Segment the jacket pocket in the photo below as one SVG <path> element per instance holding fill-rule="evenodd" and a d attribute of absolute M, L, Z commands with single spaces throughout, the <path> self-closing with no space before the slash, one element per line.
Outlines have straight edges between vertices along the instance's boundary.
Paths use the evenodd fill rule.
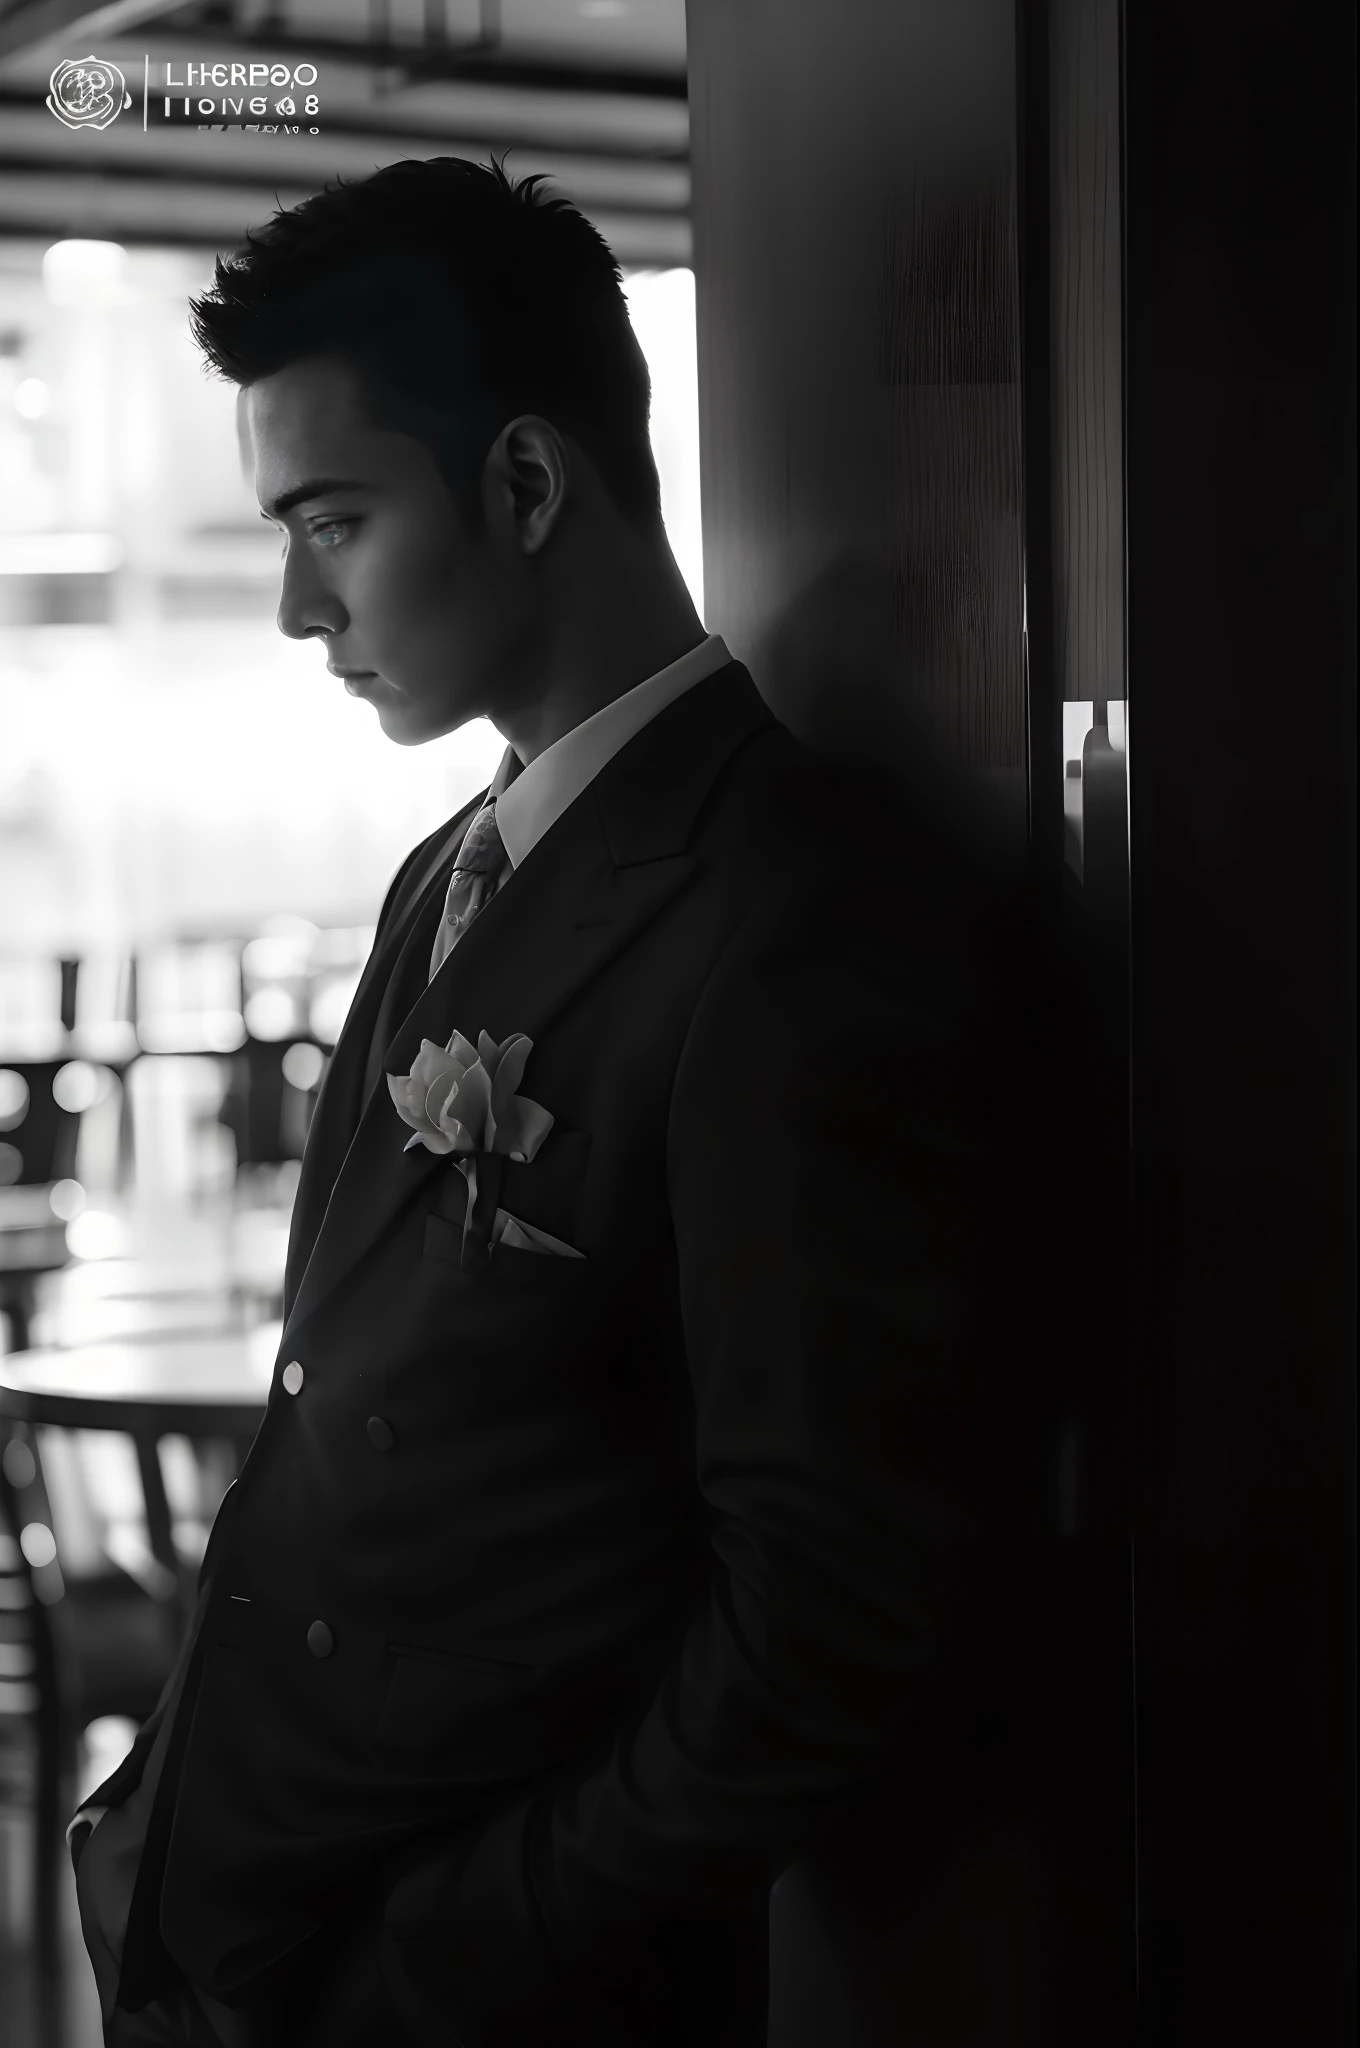
<path fill-rule="evenodd" d="M 506 1159 L 496 1205 L 521 1220 L 573 1245 L 577 1243 L 577 1221 L 591 1147 L 591 1135 L 586 1132 L 553 1129 L 532 1162 Z M 457 1229 L 460 1238 L 467 1205 L 467 1182 L 451 1156 L 437 1179 L 432 1214 Z"/>
<path fill-rule="evenodd" d="M 210 1623 L 211 1639 L 216 1645 L 233 1648 L 243 1647 L 251 1641 L 254 1633 L 253 1601 L 245 1597 L 225 1594 L 215 1604 Z"/>
<path fill-rule="evenodd" d="M 592 1268 L 589 1259 L 517 1247 L 501 1243 L 492 1248 L 488 1265 L 480 1271 L 467 1270 L 469 1283 L 480 1288 L 500 1277 L 512 1276 L 517 1291 L 540 1284 L 547 1287 L 581 1285 Z M 423 1245 L 425 1258 L 462 1270 L 463 1220 L 454 1223 L 435 1212 L 427 1218 Z"/>

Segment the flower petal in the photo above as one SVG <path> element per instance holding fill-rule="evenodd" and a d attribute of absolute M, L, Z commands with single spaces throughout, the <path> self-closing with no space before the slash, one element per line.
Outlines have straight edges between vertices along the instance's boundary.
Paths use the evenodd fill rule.
<path fill-rule="evenodd" d="M 410 1078 L 413 1083 L 427 1090 L 440 1075 L 451 1070 L 452 1063 L 447 1052 L 432 1041 L 424 1039 L 411 1069 Z"/>
<path fill-rule="evenodd" d="M 405 1149 L 409 1150 L 418 1144 L 422 1146 L 431 1153 L 442 1155 L 448 1154 L 456 1149 L 454 1143 L 444 1133 L 437 1131 L 423 1131 L 417 1133 L 409 1142 Z"/>
<path fill-rule="evenodd" d="M 453 1100 L 459 1122 L 468 1134 L 474 1149 L 489 1150 L 491 1146 L 486 1134 L 490 1113 L 492 1083 L 480 1060 L 462 1077 Z M 447 1127 L 447 1109 L 440 1128 Z"/>
<path fill-rule="evenodd" d="M 479 1056 L 477 1048 L 459 1031 L 455 1030 L 449 1042 L 447 1050 L 448 1054 L 456 1060 L 461 1070 L 465 1071 L 476 1064 Z"/>
<path fill-rule="evenodd" d="M 516 1033 L 507 1038 L 500 1050 L 498 1063 L 493 1078 L 492 1107 L 498 1120 L 522 1081 L 525 1066 L 533 1043 L 524 1033 Z"/>
<path fill-rule="evenodd" d="M 466 1079 L 465 1074 L 460 1080 L 450 1077 L 435 1084 L 429 1093 L 425 1104 L 426 1115 L 432 1128 L 455 1140 L 456 1149 L 467 1149 L 467 1145 L 456 1141 L 467 1138 L 461 1112 Z"/>
<path fill-rule="evenodd" d="M 505 1107 L 498 1122 L 496 1150 L 522 1155 L 525 1160 L 531 1162 L 552 1128 L 556 1118 L 543 1107 L 524 1096 L 515 1096 Z"/>
<path fill-rule="evenodd" d="M 463 1078 L 452 1072 L 446 1072 L 435 1079 L 425 1095 L 424 1112 L 430 1126 L 441 1129 L 446 1115 L 458 1094 Z"/>
<path fill-rule="evenodd" d="M 409 1076 L 388 1075 L 387 1079 L 391 1097 L 400 1117 L 416 1131 L 423 1132 L 431 1127 L 425 1114 L 424 1104 L 426 1091 L 422 1088 L 413 1086 Z"/>

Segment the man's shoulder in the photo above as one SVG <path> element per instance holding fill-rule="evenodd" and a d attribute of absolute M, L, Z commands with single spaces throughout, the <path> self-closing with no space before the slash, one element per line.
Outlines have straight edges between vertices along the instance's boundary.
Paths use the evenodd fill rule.
<path fill-rule="evenodd" d="M 738 752 L 700 824 L 700 846 L 712 859 L 741 863 L 751 884 L 780 894 L 812 888 L 847 895 L 858 888 L 902 890 L 905 899 L 998 901 L 1016 886 L 1023 863 L 1004 846 L 985 798 L 968 778 L 924 760 L 896 762 L 815 749 L 775 716 Z"/>
<path fill-rule="evenodd" d="M 741 752 L 702 823 L 695 850 L 713 864 L 727 908 L 723 977 L 735 989 L 745 981 L 791 1001 L 797 989 L 831 1013 L 843 1011 L 857 988 L 867 1001 L 933 1008 L 951 1031 L 978 1028 L 1025 1001 L 1025 989 L 1043 975 L 1043 916 L 1025 846 L 981 779 L 927 756 L 892 763 L 815 750 L 776 720 Z"/>
<path fill-rule="evenodd" d="M 772 855 L 778 850 L 792 857 L 812 842 L 824 819 L 850 795 L 851 782 L 841 761 L 814 751 L 775 715 L 752 729 L 716 780 L 698 820 L 698 838 L 712 856 L 745 852 Z"/>

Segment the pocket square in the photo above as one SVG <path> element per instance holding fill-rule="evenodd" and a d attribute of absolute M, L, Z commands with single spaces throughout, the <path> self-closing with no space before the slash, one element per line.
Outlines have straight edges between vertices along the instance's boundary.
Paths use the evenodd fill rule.
<path fill-rule="evenodd" d="M 584 1258 L 584 1254 L 566 1242 L 530 1224 L 522 1222 L 502 1209 L 497 1209 L 491 1239 L 492 1249 L 502 1244 L 510 1248 L 574 1258 Z"/>

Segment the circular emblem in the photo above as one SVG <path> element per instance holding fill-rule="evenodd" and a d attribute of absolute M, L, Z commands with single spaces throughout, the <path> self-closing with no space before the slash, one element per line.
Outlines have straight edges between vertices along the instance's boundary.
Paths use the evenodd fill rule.
<path fill-rule="evenodd" d="M 77 60 L 61 60 L 51 73 L 46 104 L 55 117 L 70 129 L 84 128 L 105 129 L 132 103 L 123 74 L 114 63 L 91 56 Z"/>

